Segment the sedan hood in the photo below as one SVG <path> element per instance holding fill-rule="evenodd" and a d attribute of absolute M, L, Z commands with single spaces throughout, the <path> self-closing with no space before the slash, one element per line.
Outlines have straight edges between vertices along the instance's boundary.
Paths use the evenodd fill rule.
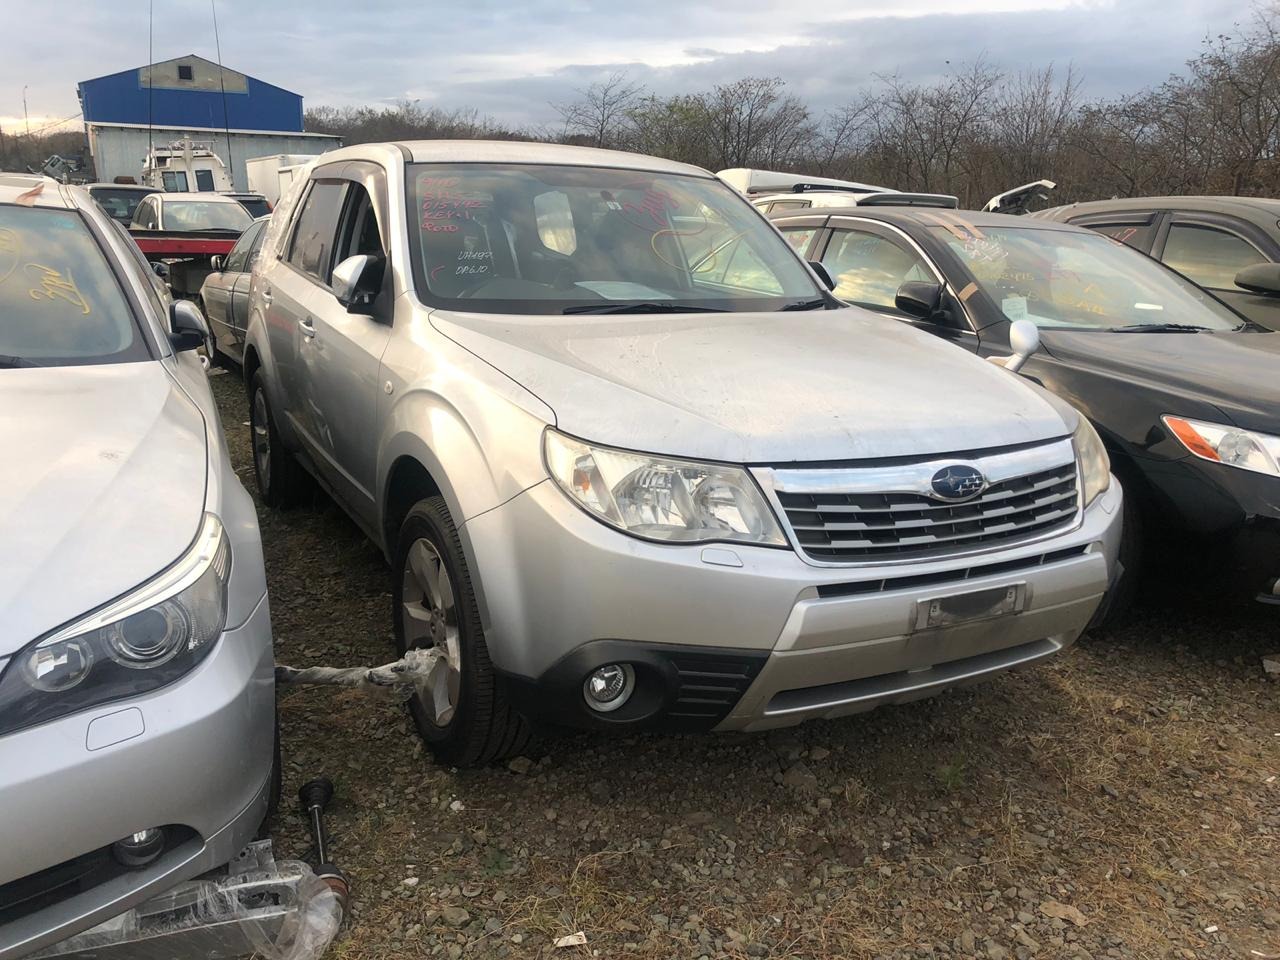
<path fill-rule="evenodd" d="M 851 308 L 834 311 L 573 317 L 432 314 L 437 328 L 524 386 L 554 410 L 558 428 L 590 441 L 661 454 L 752 464 L 916 456 L 1003 446 L 1063 436 L 1069 431 L 1057 409 L 1016 377 L 944 341 L 899 322 Z"/>
<path fill-rule="evenodd" d="M 160 363 L 155 361 L 91 366 L 0 370 L 0 441 L 7 452 L 0 476 L 0 658 L 12 653 L 41 635 L 133 589 L 176 560 L 195 536 L 204 509 L 207 453 L 204 421 L 197 407 L 174 383 Z"/>
<path fill-rule="evenodd" d="M 1280 333 L 1265 332 L 1175 333 L 1126 333 L 1051 331 L 1042 331 L 1042 342 L 1053 356 L 1067 363 L 1095 368 L 1133 384 L 1148 384 L 1217 406 L 1241 427 L 1274 434 L 1280 432 Z"/>

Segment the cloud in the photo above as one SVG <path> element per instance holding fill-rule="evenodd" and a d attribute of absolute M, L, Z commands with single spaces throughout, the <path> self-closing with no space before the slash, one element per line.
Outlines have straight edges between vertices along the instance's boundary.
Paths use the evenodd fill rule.
<path fill-rule="evenodd" d="M 551 103 L 573 98 L 575 90 L 619 70 L 661 94 L 700 89 L 750 74 L 778 76 L 819 111 L 837 106 L 886 73 L 925 83 L 984 53 L 992 63 L 1010 71 L 1071 62 L 1082 72 L 1089 95 L 1115 95 L 1158 82 L 1194 55 L 1203 36 L 1228 29 L 1242 13 L 1239 0 L 904 0 L 887 17 L 882 0 L 802 5 L 786 0 L 738 0 L 732 4 L 662 0 L 623 4 L 613 0 L 472 0 L 463 5 L 425 4 L 413 7 L 387 0 L 368 0 L 355 15 L 346 0 L 217 0 L 225 64 L 302 94 L 308 106 L 378 104 L 408 98 L 447 108 L 473 108 L 505 124 L 530 127 L 556 120 Z M 0 65 L 0 113 L 20 117 L 23 84 L 33 113 L 60 118 L 76 111 L 75 82 L 146 63 L 148 21 L 145 5 L 77 1 L 25 6 L 24 31 L 41 42 L 11 46 Z M 157 60 L 192 52 L 215 57 L 209 8 L 190 0 L 172 0 L 156 8 L 154 47 Z"/>

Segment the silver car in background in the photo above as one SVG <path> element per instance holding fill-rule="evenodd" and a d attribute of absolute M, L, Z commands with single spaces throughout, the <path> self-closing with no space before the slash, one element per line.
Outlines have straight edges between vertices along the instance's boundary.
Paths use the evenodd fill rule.
<path fill-rule="evenodd" d="M 348 147 L 314 160 L 274 211 L 252 287 L 245 361 L 259 487 L 270 505 L 295 497 L 304 467 L 336 498 L 390 558 L 396 638 L 402 648 L 434 647 L 442 656 L 430 690 L 410 701 L 416 725 L 439 757 L 453 764 L 481 763 L 522 749 L 531 719 L 598 729 L 758 730 L 905 701 L 1054 655 L 1082 634 L 1116 574 L 1122 495 L 1094 429 L 1072 407 L 1000 368 L 915 329 L 836 302 L 777 232 L 742 196 L 704 170 L 652 157 L 542 144 L 433 141 Z"/>
<path fill-rule="evenodd" d="M 216 363 L 228 358 L 240 364 L 243 359 L 243 347 L 248 315 L 248 303 L 252 269 L 256 261 L 269 217 L 258 217 L 240 236 L 232 250 L 224 256 L 214 256 L 211 262 L 212 272 L 204 280 L 199 293 L 200 303 L 210 328 L 212 358 Z"/>
<path fill-rule="evenodd" d="M 276 787 L 273 655 L 262 553 L 254 505 L 230 466 L 221 427 L 197 349 L 206 339 L 203 319 L 191 303 L 172 302 L 129 237 L 84 191 L 38 177 L 0 175 L 0 538 L 0 959 L 18 958 L 99 923 L 183 881 L 226 863 L 256 836 Z"/>

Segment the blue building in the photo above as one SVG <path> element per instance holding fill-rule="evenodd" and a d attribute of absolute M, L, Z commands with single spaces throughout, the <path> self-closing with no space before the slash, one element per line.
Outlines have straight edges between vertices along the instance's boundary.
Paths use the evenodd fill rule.
<path fill-rule="evenodd" d="M 79 82 L 78 95 L 98 179 L 107 181 L 128 177 L 139 178 L 149 145 L 185 138 L 208 143 L 223 159 L 237 189 L 246 189 L 245 159 L 276 154 L 318 154 L 342 144 L 334 137 L 303 131 L 303 102 L 298 94 L 199 57 L 191 55 Z"/>

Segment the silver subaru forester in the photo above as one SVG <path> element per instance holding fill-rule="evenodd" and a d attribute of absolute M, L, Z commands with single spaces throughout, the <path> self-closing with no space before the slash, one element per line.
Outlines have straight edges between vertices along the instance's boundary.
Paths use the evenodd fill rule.
<path fill-rule="evenodd" d="M 230 861 L 259 830 L 274 790 L 274 689 L 271 632 L 261 547 L 254 505 L 233 470 L 197 348 L 208 337 L 202 316 L 192 304 L 172 301 L 134 244 L 85 192 L 40 177 L 0 175 L 0 959 L 18 958 L 106 920 L 179 883 Z"/>
<path fill-rule="evenodd" d="M 748 200 L 704 170 L 652 157 L 544 144 L 432 141 L 347 147 L 314 160 L 275 210 L 252 278 L 245 355 L 258 483 L 269 504 L 294 499 L 307 472 L 318 479 L 390 558 L 396 636 L 401 648 L 434 647 L 442 656 L 431 688 L 410 702 L 419 730 L 443 760 L 478 763 L 520 750 L 531 719 L 594 728 L 763 729 L 907 700 L 1053 655 L 1081 635 L 1116 574 L 1122 496 L 1097 433 L 1072 407 L 1015 375 L 902 323 L 841 305 Z"/>

